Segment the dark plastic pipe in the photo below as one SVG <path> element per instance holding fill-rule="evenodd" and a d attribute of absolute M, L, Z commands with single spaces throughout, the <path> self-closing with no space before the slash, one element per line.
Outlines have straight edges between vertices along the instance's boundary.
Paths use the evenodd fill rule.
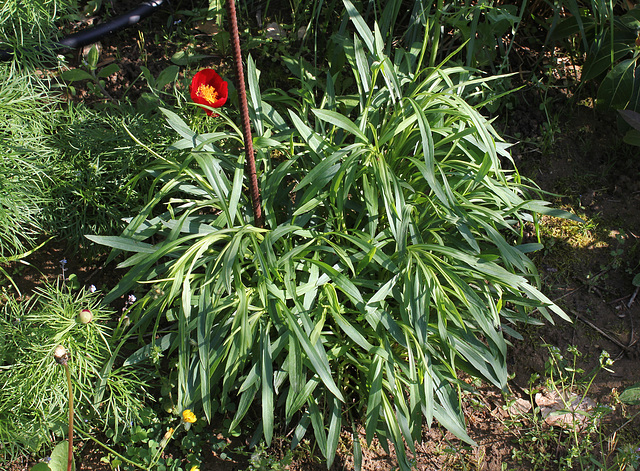
<path fill-rule="evenodd" d="M 134 24 L 153 13 L 157 8 L 161 6 L 164 0 L 149 0 L 140 4 L 138 7 L 131 11 L 115 18 L 106 23 L 73 34 L 63 39 L 57 43 L 61 48 L 79 48 L 97 42 L 99 38 L 115 31 Z"/>
<path fill-rule="evenodd" d="M 158 9 L 164 2 L 164 0 L 148 0 L 143 2 L 135 9 L 125 14 L 119 16 L 105 23 L 78 32 L 66 37 L 54 44 L 54 48 L 61 50 L 67 48 L 79 48 L 97 42 L 101 37 L 123 28 L 137 23 L 142 19 L 148 16 Z M 0 50 L 0 60 L 6 61 L 12 59 L 12 53 Z"/>

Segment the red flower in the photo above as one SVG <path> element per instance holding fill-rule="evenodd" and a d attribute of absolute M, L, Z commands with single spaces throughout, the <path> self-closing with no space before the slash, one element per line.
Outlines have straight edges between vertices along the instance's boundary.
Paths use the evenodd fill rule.
<path fill-rule="evenodd" d="M 215 108 L 221 107 L 225 104 L 228 97 L 228 83 L 221 78 L 213 69 L 202 69 L 193 78 L 190 87 L 190 94 L 193 101 L 195 103 Z M 210 117 L 213 113 L 210 109 L 204 109 Z"/>

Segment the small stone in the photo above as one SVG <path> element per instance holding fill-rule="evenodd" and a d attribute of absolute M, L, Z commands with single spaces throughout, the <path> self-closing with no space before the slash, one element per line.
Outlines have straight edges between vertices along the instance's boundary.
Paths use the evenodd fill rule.
<path fill-rule="evenodd" d="M 281 38 L 285 33 L 281 26 L 277 23 L 273 22 L 266 25 L 266 38 L 271 39 L 277 40 Z"/>
<path fill-rule="evenodd" d="M 543 393 L 537 393 L 535 397 L 535 402 L 540 408 L 541 414 L 547 424 L 554 426 L 571 427 L 584 425 L 587 420 L 589 420 L 590 412 L 596 407 L 596 403 L 591 399 L 587 397 L 573 393 L 563 393 L 562 396 L 556 391 L 548 391 Z"/>

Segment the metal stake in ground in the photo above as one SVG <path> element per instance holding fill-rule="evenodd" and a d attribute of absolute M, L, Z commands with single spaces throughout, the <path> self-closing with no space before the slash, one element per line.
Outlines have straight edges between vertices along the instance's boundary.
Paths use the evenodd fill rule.
<path fill-rule="evenodd" d="M 263 225 L 260 195 L 257 179 L 249 114 L 245 86 L 241 52 L 237 22 L 236 17 L 235 0 L 227 0 L 226 3 L 230 30 L 230 34 L 236 72 L 236 86 L 239 98 L 246 157 L 246 167 L 248 172 L 250 196 L 252 203 L 254 218 L 254 224 L 258 227 L 262 227 Z"/>

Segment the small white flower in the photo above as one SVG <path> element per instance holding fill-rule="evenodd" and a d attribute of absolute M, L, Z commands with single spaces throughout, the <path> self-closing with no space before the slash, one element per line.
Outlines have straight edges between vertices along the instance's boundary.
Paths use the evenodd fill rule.
<path fill-rule="evenodd" d="M 128 302 L 132 304 L 136 302 L 137 299 L 135 295 L 131 294 L 128 297 Z"/>
<path fill-rule="evenodd" d="M 96 285 L 91 284 L 93 285 L 90 285 L 89 290 L 91 293 L 95 293 L 97 289 L 95 286 Z"/>

